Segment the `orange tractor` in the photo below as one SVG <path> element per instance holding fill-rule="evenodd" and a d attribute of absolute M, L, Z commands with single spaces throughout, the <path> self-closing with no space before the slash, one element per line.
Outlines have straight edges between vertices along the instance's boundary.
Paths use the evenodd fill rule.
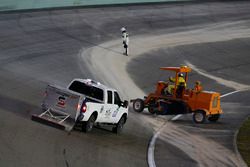
<path fill-rule="evenodd" d="M 193 89 L 187 89 L 186 84 L 188 80 L 188 74 L 192 69 L 186 66 L 179 67 L 163 67 L 159 69 L 166 70 L 175 72 L 175 80 L 171 79 L 173 83 L 160 81 L 157 84 L 155 92 L 150 94 L 142 99 L 138 98 L 138 99 L 133 100 L 133 109 L 138 112 L 143 112 L 144 108 L 148 108 L 149 112 L 153 114 L 155 113 L 159 114 L 168 115 L 173 115 L 193 113 L 193 119 L 195 123 L 204 123 L 207 119 L 212 122 L 216 122 L 220 117 L 222 110 L 220 106 L 220 94 L 216 92 L 208 91 L 203 91 L 201 86 L 198 81 Z M 186 82 L 180 84 L 180 80 L 179 76 L 182 76 L 182 80 Z M 168 91 L 170 87 L 172 91 Z"/>

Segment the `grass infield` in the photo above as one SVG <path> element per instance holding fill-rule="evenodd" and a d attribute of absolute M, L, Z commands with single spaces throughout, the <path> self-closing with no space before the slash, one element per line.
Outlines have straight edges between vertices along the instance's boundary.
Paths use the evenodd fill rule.
<path fill-rule="evenodd" d="M 239 151 L 242 156 L 242 157 L 248 166 L 250 167 L 250 117 L 248 117 L 245 122 L 244 122 L 239 130 L 237 138 L 237 146 Z"/>

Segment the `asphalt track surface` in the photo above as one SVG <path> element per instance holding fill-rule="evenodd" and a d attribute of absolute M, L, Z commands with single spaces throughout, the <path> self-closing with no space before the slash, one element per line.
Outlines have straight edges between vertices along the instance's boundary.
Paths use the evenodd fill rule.
<path fill-rule="evenodd" d="M 233 2 L 217 3 L 213 2 L 197 4 L 171 4 L 161 5 L 117 7 L 33 12 L 4 14 L 0 14 L 0 105 L 0 166 L 126 166 L 147 166 L 147 148 L 153 134 L 164 124 L 165 128 L 157 140 L 155 148 L 155 158 L 156 166 L 243 166 L 237 154 L 234 145 L 234 134 L 242 121 L 249 113 L 249 93 L 247 89 L 249 84 L 249 52 L 250 2 Z M 76 77 L 81 78 L 93 78 L 115 87 L 122 92 L 124 98 L 133 98 L 149 92 L 156 81 L 165 78 L 165 74 L 158 73 L 158 66 L 189 64 L 195 67 L 191 82 L 200 79 L 207 90 L 214 90 L 224 94 L 238 89 L 243 91 L 222 98 L 222 106 L 225 113 L 220 121 L 215 124 L 194 125 L 190 115 L 184 116 L 173 122 L 167 120 L 172 117 L 165 117 L 153 116 L 146 113 L 138 114 L 130 110 L 129 119 L 122 134 L 117 136 L 107 130 L 95 128 L 92 133 L 86 134 L 76 130 L 69 133 L 31 121 L 30 117 L 32 113 L 39 113 L 44 88 L 49 83 L 66 86 L 69 81 Z M 131 55 L 127 57 L 123 56 L 119 29 L 124 25 L 128 26 L 131 39 Z M 212 77 L 207 77 L 204 73 L 224 79 L 215 81 Z M 237 84 L 229 84 L 223 80 L 233 81 Z M 125 72 L 125 67 L 130 74 L 132 81 Z M 137 85 L 132 85 L 134 80 Z M 128 81 L 122 83 L 118 81 Z"/>

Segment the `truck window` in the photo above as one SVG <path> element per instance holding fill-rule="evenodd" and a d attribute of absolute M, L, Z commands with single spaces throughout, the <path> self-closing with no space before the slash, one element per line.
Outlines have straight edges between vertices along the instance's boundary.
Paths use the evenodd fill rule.
<path fill-rule="evenodd" d="M 84 83 L 78 81 L 75 81 L 70 85 L 69 89 L 73 91 L 78 93 L 83 94 L 90 97 L 103 101 L 104 95 L 104 94 L 103 90 L 90 85 L 88 85 Z"/>
<path fill-rule="evenodd" d="M 114 92 L 114 101 L 115 99 L 114 104 L 115 104 L 119 105 L 121 102 L 121 100 L 117 92 Z"/>
<path fill-rule="evenodd" d="M 213 99 L 212 106 L 214 108 L 216 108 L 218 103 L 218 97 L 216 97 Z"/>
<path fill-rule="evenodd" d="M 113 99 L 112 95 L 112 91 L 108 91 L 107 93 L 108 95 L 107 102 L 108 104 L 112 104 L 112 99 Z"/>

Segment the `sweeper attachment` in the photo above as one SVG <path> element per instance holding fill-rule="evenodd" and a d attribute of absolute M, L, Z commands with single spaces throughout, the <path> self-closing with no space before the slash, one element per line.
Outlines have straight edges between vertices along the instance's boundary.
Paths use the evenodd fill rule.
<path fill-rule="evenodd" d="M 45 92 L 45 96 L 43 101 L 41 105 L 42 107 L 43 112 L 40 114 L 34 114 L 31 119 L 38 122 L 55 127 L 62 130 L 71 131 L 73 128 L 76 122 L 76 116 L 77 112 L 79 112 L 80 108 L 79 106 L 85 98 L 85 97 L 79 94 L 77 94 L 66 89 L 48 85 Z"/>

